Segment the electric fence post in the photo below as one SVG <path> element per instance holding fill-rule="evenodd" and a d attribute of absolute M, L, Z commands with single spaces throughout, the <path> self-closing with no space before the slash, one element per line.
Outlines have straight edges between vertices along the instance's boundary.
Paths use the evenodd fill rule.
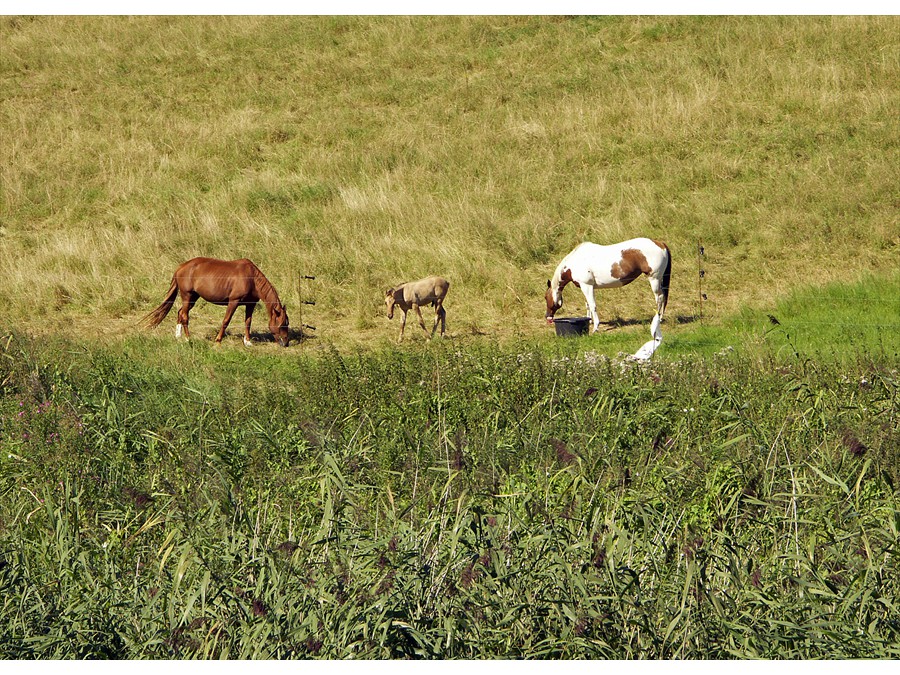
<path fill-rule="evenodd" d="M 699 320 L 702 326 L 703 320 L 703 308 L 704 304 L 707 299 L 707 295 L 703 291 L 703 280 L 705 276 L 705 270 L 703 267 L 703 261 L 705 258 L 705 250 L 702 241 L 698 240 L 697 251 L 698 286 Z"/>
<path fill-rule="evenodd" d="M 303 322 L 303 305 L 316 305 L 315 300 L 304 299 L 303 286 L 303 281 L 312 281 L 317 278 L 312 275 L 304 275 L 298 271 L 298 281 L 297 285 L 298 299 L 298 325 L 300 329 L 300 338 L 302 342 L 304 335 L 304 329 L 308 329 L 312 331 L 316 330 L 316 327 Z"/>

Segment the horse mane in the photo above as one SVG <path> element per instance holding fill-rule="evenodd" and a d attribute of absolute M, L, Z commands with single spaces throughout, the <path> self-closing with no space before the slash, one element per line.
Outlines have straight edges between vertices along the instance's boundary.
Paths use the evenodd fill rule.
<path fill-rule="evenodd" d="M 270 313 L 273 305 L 283 306 L 275 288 L 267 278 L 255 264 L 256 263 L 252 263 L 255 274 L 254 280 L 258 294 Z"/>
<path fill-rule="evenodd" d="M 560 292 L 567 282 L 564 282 L 562 278 L 564 268 L 571 252 L 563 258 L 557 266 L 551 278 L 551 288 L 555 293 Z"/>

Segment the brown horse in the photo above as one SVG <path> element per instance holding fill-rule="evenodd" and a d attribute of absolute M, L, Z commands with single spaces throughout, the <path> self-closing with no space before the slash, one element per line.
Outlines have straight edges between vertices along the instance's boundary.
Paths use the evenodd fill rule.
<path fill-rule="evenodd" d="M 269 314 L 269 329 L 280 346 L 286 347 L 289 339 L 289 324 L 287 312 L 280 300 L 276 290 L 254 263 L 247 259 L 228 261 L 202 257 L 198 257 L 181 264 L 175 271 L 168 294 L 161 305 L 144 318 L 150 328 L 158 326 L 166 316 L 174 304 L 176 295 L 180 294 L 183 306 L 179 309 L 175 335 L 176 339 L 180 338 L 183 328 L 185 337 L 189 338 L 189 311 L 200 297 L 213 304 L 226 306 L 224 320 L 215 340 L 216 344 L 220 344 L 229 323 L 238 306 L 245 306 L 245 329 L 243 341 L 246 346 L 251 346 L 250 331 L 252 315 L 258 301 L 263 301 Z"/>

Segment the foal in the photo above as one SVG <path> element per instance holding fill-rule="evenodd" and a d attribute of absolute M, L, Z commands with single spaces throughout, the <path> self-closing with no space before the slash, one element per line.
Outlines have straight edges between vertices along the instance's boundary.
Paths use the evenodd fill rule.
<path fill-rule="evenodd" d="M 392 319 L 395 305 L 403 311 L 398 342 L 402 342 L 408 312 L 411 308 L 415 310 L 421 327 L 429 338 L 433 337 L 439 321 L 441 325 L 441 338 L 445 334 L 446 312 L 443 307 L 443 303 L 449 288 L 449 282 L 442 277 L 432 276 L 417 281 L 404 283 L 387 290 L 385 294 L 385 299 L 388 319 Z M 427 330 L 419 306 L 430 304 L 435 308 L 436 315 L 430 336 Z"/>

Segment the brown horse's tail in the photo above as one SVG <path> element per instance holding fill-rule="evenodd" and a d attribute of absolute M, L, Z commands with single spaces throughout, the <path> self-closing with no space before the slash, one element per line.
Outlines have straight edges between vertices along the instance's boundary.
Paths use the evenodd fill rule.
<path fill-rule="evenodd" d="M 168 314 L 172 307 L 176 298 L 178 291 L 177 284 L 175 278 L 173 277 L 171 285 L 167 295 L 162 304 L 141 320 L 146 323 L 148 328 L 154 328 L 158 326 Z"/>
<path fill-rule="evenodd" d="M 661 320 L 662 319 L 667 305 L 670 285 L 672 258 L 671 250 L 666 246 L 666 266 L 663 275 L 661 289 L 662 298 L 658 311 Z"/>

